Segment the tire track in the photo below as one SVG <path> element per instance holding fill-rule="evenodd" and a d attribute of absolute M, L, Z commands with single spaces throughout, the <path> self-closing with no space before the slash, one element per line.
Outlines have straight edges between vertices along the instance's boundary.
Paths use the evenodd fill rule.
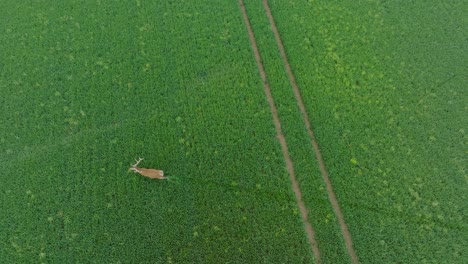
<path fill-rule="evenodd" d="M 323 159 L 315 136 L 306 110 L 297 84 L 286 55 L 284 47 L 273 17 L 267 0 L 263 0 L 264 9 L 269 21 L 276 40 L 281 57 L 284 63 L 284 66 L 288 76 L 299 108 L 302 114 L 303 120 L 313 148 L 316 154 L 316 158 L 319 164 L 320 170 L 327 190 L 328 196 L 340 226 L 348 253 L 352 261 L 352 263 L 357 264 L 359 263 L 358 257 L 353 247 L 353 242 L 342 212 L 335 194 Z"/>
<path fill-rule="evenodd" d="M 317 242 L 315 238 L 315 233 L 308 219 L 308 211 L 302 198 L 302 194 L 297 180 L 295 174 L 292 161 L 290 157 L 286 140 L 283 134 L 279 117 L 278 112 L 273 99 L 267 77 L 257 45 L 255 37 L 244 4 L 242 0 L 238 0 L 239 6 L 241 10 L 254 54 L 259 72 L 264 85 L 264 91 L 268 101 L 277 134 L 277 137 L 281 146 L 284 159 L 286 163 L 288 173 L 289 173 L 293 191 L 294 191 L 297 203 L 300 210 L 302 219 L 304 223 L 304 227 L 313 253 L 317 264 L 320 263 L 320 253 Z"/>

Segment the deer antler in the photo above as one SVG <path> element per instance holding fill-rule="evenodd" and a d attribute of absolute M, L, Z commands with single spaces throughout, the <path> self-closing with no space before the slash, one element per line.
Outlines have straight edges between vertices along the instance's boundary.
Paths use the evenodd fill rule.
<path fill-rule="evenodd" d="M 144 158 L 139 158 L 138 162 L 135 158 L 136 163 L 132 165 L 133 168 L 137 166 Z"/>

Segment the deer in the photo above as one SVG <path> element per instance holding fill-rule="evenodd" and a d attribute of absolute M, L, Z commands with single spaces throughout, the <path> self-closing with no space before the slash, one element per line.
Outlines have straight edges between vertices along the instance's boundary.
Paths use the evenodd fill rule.
<path fill-rule="evenodd" d="M 138 173 L 143 176 L 154 179 L 166 179 L 166 177 L 164 177 L 164 172 L 161 170 L 152 169 L 142 168 L 137 167 L 139 163 L 143 160 L 143 158 L 139 158 L 137 161 L 135 158 L 136 163 L 130 166 L 132 167 L 128 169 L 137 173 Z"/>

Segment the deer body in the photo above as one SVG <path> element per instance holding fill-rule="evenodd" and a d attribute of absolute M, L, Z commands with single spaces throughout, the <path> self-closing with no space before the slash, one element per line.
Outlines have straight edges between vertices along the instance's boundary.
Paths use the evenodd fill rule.
<path fill-rule="evenodd" d="M 164 172 L 161 170 L 152 169 L 142 168 L 137 167 L 137 166 L 143 159 L 144 158 L 140 158 L 129 170 L 131 170 L 143 176 L 154 179 L 166 179 L 164 176 Z"/>

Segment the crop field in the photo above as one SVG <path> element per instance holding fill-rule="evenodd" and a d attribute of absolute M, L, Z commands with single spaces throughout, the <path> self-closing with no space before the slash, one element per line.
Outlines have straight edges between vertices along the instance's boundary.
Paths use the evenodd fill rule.
<path fill-rule="evenodd" d="M 5 0 L 0 3 L 0 263 L 468 263 L 468 237 L 467 114 L 468 55 L 466 1 L 420 1 L 339 0 L 125 1 L 89 0 L 79 1 Z M 138 157 L 143 157 L 142 167 L 164 170 L 167 180 L 149 179 L 128 170 Z"/>

